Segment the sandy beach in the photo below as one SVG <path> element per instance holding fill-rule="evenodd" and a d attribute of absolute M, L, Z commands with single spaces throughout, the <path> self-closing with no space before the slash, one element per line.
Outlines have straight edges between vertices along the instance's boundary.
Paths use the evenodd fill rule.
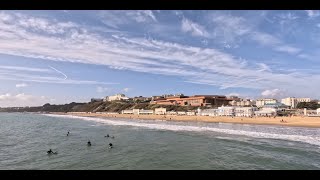
<path fill-rule="evenodd" d="M 218 117 L 204 116 L 188 116 L 166 115 L 139 115 L 117 114 L 106 114 L 84 113 L 55 113 L 53 114 L 68 115 L 80 116 L 93 117 L 109 117 L 116 118 L 139 119 L 146 119 L 151 120 L 149 119 L 172 121 L 182 121 L 205 122 L 212 122 L 233 123 L 248 124 L 271 125 L 289 126 L 302 127 L 309 127 L 320 128 L 320 117 L 276 117 L 255 117 L 251 118 L 245 117 L 226 117 L 222 116 Z M 285 122 L 281 122 L 282 119 Z"/>

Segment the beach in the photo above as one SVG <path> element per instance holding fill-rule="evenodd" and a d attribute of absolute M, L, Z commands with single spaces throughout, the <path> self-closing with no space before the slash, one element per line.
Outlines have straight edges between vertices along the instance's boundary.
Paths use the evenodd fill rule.
<path fill-rule="evenodd" d="M 76 116 L 95 117 L 107 117 L 116 118 L 137 119 L 154 120 L 177 121 L 201 122 L 206 122 L 219 123 L 217 122 L 226 123 L 248 124 L 269 125 L 289 126 L 298 127 L 307 127 L 320 128 L 320 117 L 293 116 L 293 117 L 253 117 L 252 118 L 248 117 L 237 117 L 215 116 L 196 116 L 174 115 L 144 115 L 122 114 L 108 114 L 86 113 L 78 113 L 72 112 L 74 113 L 53 113 L 51 114 L 70 115 Z M 285 122 L 281 122 L 282 119 Z"/>

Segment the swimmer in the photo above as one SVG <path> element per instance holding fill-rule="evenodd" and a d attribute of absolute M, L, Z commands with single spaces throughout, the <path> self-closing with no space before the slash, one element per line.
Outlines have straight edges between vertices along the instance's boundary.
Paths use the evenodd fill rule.
<path fill-rule="evenodd" d="M 87 144 L 88 146 L 92 146 L 91 145 L 90 139 Z"/>
<path fill-rule="evenodd" d="M 67 136 L 69 136 L 70 132 L 68 130 Z"/>
<path fill-rule="evenodd" d="M 109 143 L 109 148 L 113 148 L 113 144 L 111 143 Z"/>

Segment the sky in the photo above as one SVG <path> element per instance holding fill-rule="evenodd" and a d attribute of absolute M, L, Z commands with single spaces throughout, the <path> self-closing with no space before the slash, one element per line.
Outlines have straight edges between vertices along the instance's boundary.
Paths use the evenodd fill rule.
<path fill-rule="evenodd" d="M 320 11 L 312 10 L 290 11 L 253 10 L 195 11 L 156 10 L 108 11 L 57 10 L 43 11 L 7 11 L 0 11 L 0 107 L 25 106 L 38 106 L 46 103 L 59 104 L 74 102 L 88 102 L 92 97 L 99 98 L 123 92 L 127 97 L 183 93 L 187 95 L 205 94 L 210 95 L 236 95 L 243 98 L 270 98 L 301 97 L 320 98 L 320 62 L 318 58 L 320 54 Z"/>

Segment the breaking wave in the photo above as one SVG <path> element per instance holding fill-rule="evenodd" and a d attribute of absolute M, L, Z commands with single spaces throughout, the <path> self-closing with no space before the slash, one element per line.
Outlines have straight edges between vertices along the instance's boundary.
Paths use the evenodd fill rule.
<path fill-rule="evenodd" d="M 181 131 L 204 132 L 215 132 L 227 134 L 232 135 L 238 135 L 256 138 L 275 139 L 295 141 L 306 143 L 314 145 L 320 146 L 320 129 L 315 129 L 316 134 L 308 135 L 303 135 L 303 132 L 299 131 L 299 132 L 292 131 L 291 134 L 287 134 L 282 133 L 280 131 L 285 131 L 288 133 L 288 129 L 291 127 L 286 128 L 280 127 L 278 129 L 280 132 L 274 133 L 276 132 L 264 132 L 248 130 L 236 129 L 230 129 L 218 127 L 202 126 L 193 125 L 187 124 L 189 125 L 183 125 L 183 123 L 177 124 L 171 124 L 171 122 L 166 122 L 162 123 L 158 122 L 143 121 L 125 120 L 116 120 L 108 119 L 93 117 L 84 117 L 68 115 L 60 115 L 44 114 L 47 116 L 54 117 L 58 117 L 79 119 L 87 121 L 91 121 L 99 123 L 120 126 L 131 126 L 152 129 L 160 130 Z M 255 126 L 254 124 L 249 126 Z"/>

